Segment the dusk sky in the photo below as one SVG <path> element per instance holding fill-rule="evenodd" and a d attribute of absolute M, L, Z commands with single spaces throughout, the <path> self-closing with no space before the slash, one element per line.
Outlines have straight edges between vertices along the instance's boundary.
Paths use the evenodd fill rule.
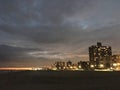
<path fill-rule="evenodd" d="M 20 67 L 39 66 L 50 65 L 56 61 L 60 60 L 65 61 L 69 60 L 69 59 L 74 62 L 76 62 L 82 60 L 88 60 L 88 47 L 92 45 L 94 45 L 98 42 L 102 42 L 105 45 L 113 46 L 112 47 L 113 54 L 120 54 L 120 0 L 0 0 L 0 67 Z"/>

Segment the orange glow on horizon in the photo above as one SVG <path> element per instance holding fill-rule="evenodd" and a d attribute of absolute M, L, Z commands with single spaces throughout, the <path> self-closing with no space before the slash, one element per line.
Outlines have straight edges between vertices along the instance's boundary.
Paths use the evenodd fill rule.
<path fill-rule="evenodd" d="M 32 70 L 32 68 L 0 68 L 0 70 Z"/>

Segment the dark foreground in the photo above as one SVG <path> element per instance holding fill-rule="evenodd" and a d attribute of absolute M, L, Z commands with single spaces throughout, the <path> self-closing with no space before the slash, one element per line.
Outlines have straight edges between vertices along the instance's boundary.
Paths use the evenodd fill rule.
<path fill-rule="evenodd" d="M 68 71 L 23 71 L 21 72 L 17 72 L 1 73 L 0 76 L 0 90 L 120 90 L 120 72 L 86 72 L 74 71 L 76 72 Z"/>

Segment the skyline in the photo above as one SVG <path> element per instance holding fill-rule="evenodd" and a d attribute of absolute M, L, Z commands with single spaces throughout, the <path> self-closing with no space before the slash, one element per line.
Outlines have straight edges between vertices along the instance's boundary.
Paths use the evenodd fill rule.
<path fill-rule="evenodd" d="M 34 66 L 38 66 L 49 65 L 55 61 L 60 59 L 61 60 L 66 60 L 66 61 L 70 59 L 74 61 L 83 60 L 88 60 L 88 47 L 92 45 L 96 44 L 96 42 L 101 42 L 105 45 L 112 46 L 112 50 L 115 54 L 120 52 L 119 47 L 120 49 L 119 41 L 120 35 L 119 37 L 120 31 L 120 10 L 119 12 L 120 4 L 119 6 L 120 2 L 119 0 L 20 0 L 22 1 L 14 0 L 0 0 L 0 56 L 0 67 L 19 66 L 17 67 L 27 66 L 25 67 Z"/>

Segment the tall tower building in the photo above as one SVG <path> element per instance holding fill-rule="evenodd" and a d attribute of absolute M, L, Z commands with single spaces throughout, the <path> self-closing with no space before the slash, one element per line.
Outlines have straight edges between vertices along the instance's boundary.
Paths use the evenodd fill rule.
<path fill-rule="evenodd" d="M 110 46 L 101 46 L 103 45 L 99 42 L 97 42 L 97 45 L 93 45 L 89 47 L 89 56 L 90 64 L 95 66 L 95 68 L 109 68 L 110 66 L 112 55 L 112 51 Z"/>

